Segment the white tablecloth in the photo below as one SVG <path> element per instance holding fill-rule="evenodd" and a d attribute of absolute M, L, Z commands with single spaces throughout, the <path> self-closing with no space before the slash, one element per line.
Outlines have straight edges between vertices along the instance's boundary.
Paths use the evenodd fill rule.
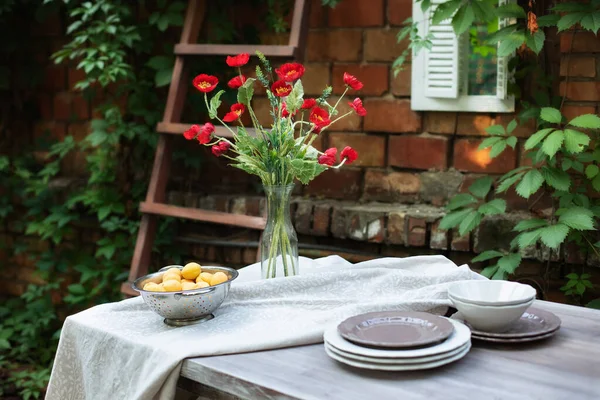
<path fill-rule="evenodd" d="M 108 400 L 173 399 L 183 359 L 193 357 L 257 351 L 322 342 L 322 335 L 326 328 L 348 317 L 370 311 L 395 310 L 428 311 L 443 314 L 451 303 L 447 298 L 447 287 L 451 282 L 482 278 L 465 266 L 458 267 L 444 256 L 425 256 L 405 258 L 386 258 L 353 264 L 335 256 L 314 260 L 301 258 L 301 276 L 260 281 L 260 264 L 255 264 L 240 270 L 240 276 L 233 284 L 228 298 L 216 312 L 214 319 L 197 325 L 177 328 L 168 326 L 138 298 L 97 306 L 67 318 L 63 327 L 46 399 L 51 400 L 88 399 Z"/>

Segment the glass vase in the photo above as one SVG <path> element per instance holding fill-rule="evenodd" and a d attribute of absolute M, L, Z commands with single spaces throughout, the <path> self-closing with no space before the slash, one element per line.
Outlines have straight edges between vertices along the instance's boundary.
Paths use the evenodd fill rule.
<path fill-rule="evenodd" d="M 298 251 L 298 241 L 296 233 L 291 221 L 290 212 L 290 201 L 291 195 L 294 185 L 282 185 L 264 186 L 267 208 L 267 221 L 265 229 L 263 233 L 261 245 L 261 274 L 263 279 L 292 276 L 299 274 Z"/>

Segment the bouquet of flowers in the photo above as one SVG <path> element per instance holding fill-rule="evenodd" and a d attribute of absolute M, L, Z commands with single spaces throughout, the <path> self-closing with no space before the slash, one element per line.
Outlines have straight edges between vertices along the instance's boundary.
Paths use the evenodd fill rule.
<path fill-rule="evenodd" d="M 238 74 L 227 83 L 230 88 L 237 89 L 237 101 L 222 118 L 218 114 L 224 89 L 219 91 L 209 99 L 207 94 L 215 91 L 219 78 L 202 73 L 193 79 L 193 86 L 203 94 L 209 117 L 223 125 L 230 133 L 229 137 L 216 137 L 214 124 L 208 122 L 203 125 L 193 125 L 183 134 L 187 140 L 196 139 L 200 144 L 211 147 L 213 155 L 230 159 L 233 166 L 258 176 L 262 181 L 267 197 L 268 218 L 266 228 L 262 239 L 263 277 L 276 277 L 280 268 L 284 276 L 297 274 L 297 240 L 289 222 L 289 197 L 296 179 L 305 185 L 325 170 L 339 168 L 345 164 L 352 164 L 358 157 L 357 152 L 350 147 L 343 148 L 338 156 L 337 148 L 329 148 L 322 152 L 311 146 L 319 134 L 336 122 L 354 112 L 363 117 L 367 113 L 359 97 L 348 103 L 354 110 L 339 116 L 338 107 L 348 90 L 359 90 L 364 86 L 355 76 L 345 73 L 343 78 L 347 89 L 333 106 L 327 101 L 333 89 L 326 87 L 319 98 L 305 98 L 301 79 L 306 69 L 301 63 L 285 63 L 274 71 L 265 56 L 257 51 L 260 64 L 256 66 L 256 78 L 243 76 L 240 68 L 248 63 L 250 54 L 242 54 L 227 57 L 226 64 L 237 69 Z M 273 120 L 271 127 L 263 127 L 254 113 L 251 103 L 257 81 L 265 87 Z M 253 131 L 249 131 L 241 122 L 241 116 L 247 112 L 252 122 Z M 272 264 L 265 266 L 265 262 Z"/>

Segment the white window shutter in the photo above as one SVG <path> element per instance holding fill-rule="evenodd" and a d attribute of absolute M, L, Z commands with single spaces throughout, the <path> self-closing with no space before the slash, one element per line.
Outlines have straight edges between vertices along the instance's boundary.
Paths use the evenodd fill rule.
<path fill-rule="evenodd" d="M 496 97 L 503 100 L 508 98 L 508 57 L 497 57 L 497 82 Z M 509 22 L 507 18 L 498 18 L 498 28 L 499 30 L 507 26 Z M 500 7 L 508 2 L 505 0 L 499 0 Z M 500 44 L 498 42 L 498 47 Z"/>
<path fill-rule="evenodd" d="M 439 24 L 435 25 L 431 24 L 431 18 L 437 6 L 447 0 L 433 0 L 430 8 L 427 13 L 425 27 L 425 35 L 432 33 L 432 50 L 426 50 L 425 65 L 425 96 L 436 98 L 457 98 L 462 91 L 463 78 L 464 74 L 464 64 L 461 60 L 465 50 L 464 48 L 465 40 L 469 38 L 464 35 L 457 37 L 453 30 L 450 19 L 443 21 Z"/>

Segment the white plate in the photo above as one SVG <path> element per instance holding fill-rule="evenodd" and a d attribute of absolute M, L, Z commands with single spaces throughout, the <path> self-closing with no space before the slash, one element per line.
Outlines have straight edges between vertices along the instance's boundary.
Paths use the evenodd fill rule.
<path fill-rule="evenodd" d="M 445 353 L 452 351 L 463 346 L 470 341 L 471 335 L 470 329 L 462 323 L 456 320 L 448 319 L 454 325 L 454 332 L 444 342 L 431 346 L 422 348 L 398 350 L 388 350 L 376 349 L 359 346 L 347 341 L 338 333 L 336 324 L 324 332 L 324 341 L 337 349 L 347 353 L 375 358 L 401 359 L 410 358 L 417 358 Z"/>
<path fill-rule="evenodd" d="M 376 358 L 357 355 L 339 350 L 325 342 L 324 345 L 330 351 L 340 356 L 351 360 L 373 364 L 390 365 L 403 365 L 416 364 L 436 361 L 451 357 L 463 351 L 467 348 L 471 346 L 471 341 L 462 346 L 452 351 L 436 355 L 417 358 L 399 359 L 390 359 Z"/>
<path fill-rule="evenodd" d="M 448 295 L 462 302 L 482 306 L 505 306 L 525 303 L 535 298 L 537 291 L 529 285 L 516 282 L 504 281 L 496 280 L 492 281 L 488 280 L 477 280 L 475 281 L 463 281 L 452 284 L 448 289 Z"/>
<path fill-rule="evenodd" d="M 459 353 L 449 357 L 439 360 L 430 362 L 422 363 L 398 365 L 386 365 L 363 362 L 352 360 L 334 353 L 325 346 L 325 350 L 328 356 L 335 360 L 344 364 L 359 368 L 372 370 L 395 371 L 401 371 L 418 370 L 434 368 L 451 363 L 460 359 L 468 353 L 470 349 L 470 345 Z"/>

